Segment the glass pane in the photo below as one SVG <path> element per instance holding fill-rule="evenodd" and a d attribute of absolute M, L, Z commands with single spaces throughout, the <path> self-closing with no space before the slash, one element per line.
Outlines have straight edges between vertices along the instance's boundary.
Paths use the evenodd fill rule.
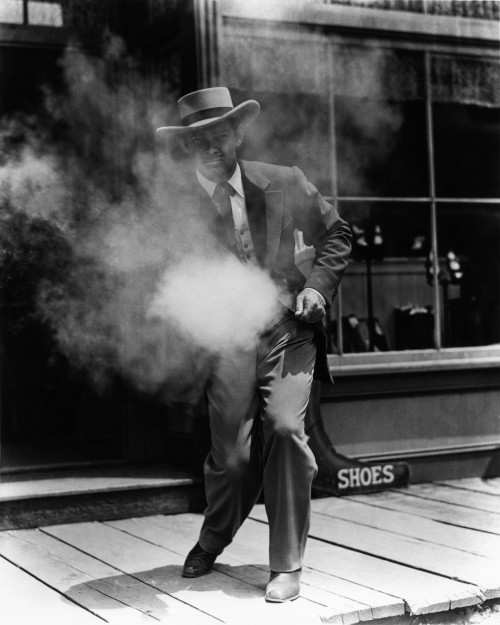
<path fill-rule="evenodd" d="M 437 195 L 450 198 L 469 197 L 500 197 L 500 111 L 500 62 L 496 59 L 483 59 L 442 55 L 435 55 L 431 61 L 431 72 L 436 182 Z"/>
<path fill-rule="evenodd" d="M 500 108 L 491 108 L 452 103 L 433 104 L 434 143 L 435 155 L 436 188 L 437 196 L 452 198 L 468 197 L 473 198 L 500 197 Z"/>
<path fill-rule="evenodd" d="M 334 54 L 335 76 L 334 82 L 335 100 L 335 123 L 339 195 L 356 196 L 373 195 L 399 197 L 417 196 L 428 196 L 428 179 L 425 112 L 423 97 L 423 59 L 422 54 L 404 51 L 368 50 L 355 47 L 336 48 Z"/>
<path fill-rule="evenodd" d="M 19 24 L 23 24 L 23 0 L 2 0 L 0 3 L 0 22 L 4 23 Z"/>
<path fill-rule="evenodd" d="M 323 193 L 327 195 L 331 194 L 331 159 L 328 126 L 328 105 L 325 99 L 315 95 L 284 93 L 245 92 L 232 89 L 233 102 L 237 104 L 247 99 L 255 99 L 261 104 L 261 113 L 247 130 L 243 144 L 239 152 L 242 159 L 259 160 L 276 164 L 300 167 L 309 179 Z"/>
<path fill-rule="evenodd" d="M 442 332 L 444 345 L 450 347 L 459 347 L 494 344 L 500 342 L 500 201 L 497 205 L 481 204 L 440 204 L 437 209 L 438 225 L 438 245 L 442 259 L 440 281 L 442 287 L 443 307 Z"/>
<path fill-rule="evenodd" d="M 329 65 L 327 56 L 328 38 L 319 32 L 313 33 L 308 29 L 276 23 L 274 28 L 270 29 L 250 23 L 246 25 L 236 21 L 229 20 L 223 24 L 223 36 L 220 41 L 221 83 L 233 88 L 255 91 L 277 93 L 291 93 L 324 94 L 328 92 Z"/>
<path fill-rule="evenodd" d="M 61 83 L 61 68 L 59 61 L 62 53 L 62 49 L 52 48 L 41 48 L 22 46 L 11 47 L 6 45 L 1 51 L 0 64 L 0 117 L 4 115 L 16 115 L 22 112 L 39 114 L 43 99 L 43 89 L 48 85 L 52 88 L 57 88 Z"/>
<path fill-rule="evenodd" d="M 352 258 L 344 277 L 342 288 L 342 308 L 343 348 L 345 353 L 356 352 L 434 348 L 433 290 L 429 283 L 426 261 L 430 243 L 430 206 L 426 203 L 381 203 L 342 202 L 340 208 L 342 215 L 350 222 L 354 235 L 354 244 Z M 336 322 L 332 321 L 333 344 L 338 345 Z"/>
<path fill-rule="evenodd" d="M 63 19 L 61 2 L 47 2 L 36 0 L 29 0 L 28 5 L 28 23 L 31 25 L 38 25 L 58 27 L 63 26 Z"/>

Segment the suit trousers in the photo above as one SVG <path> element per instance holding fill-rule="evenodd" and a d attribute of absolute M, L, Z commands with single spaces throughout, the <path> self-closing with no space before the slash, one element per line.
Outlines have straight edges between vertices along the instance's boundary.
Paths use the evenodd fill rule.
<path fill-rule="evenodd" d="M 301 567 L 309 527 L 311 486 L 317 467 L 313 454 L 308 446 L 304 423 L 313 377 L 316 352 L 313 328 L 306 323 L 297 321 L 288 310 L 280 320 L 261 337 L 251 349 L 234 351 L 218 358 L 208 385 L 207 393 L 212 445 L 204 465 L 207 505 L 199 543 L 207 552 L 220 553 L 230 542 L 256 502 L 263 488 L 270 533 L 269 562 L 271 570 L 279 572 L 293 571 Z"/>

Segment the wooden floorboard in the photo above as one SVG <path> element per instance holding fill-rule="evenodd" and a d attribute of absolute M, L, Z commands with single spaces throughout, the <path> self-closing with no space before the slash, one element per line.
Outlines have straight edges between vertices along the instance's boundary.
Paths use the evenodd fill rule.
<path fill-rule="evenodd" d="M 500 535 L 489 534 L 438 522 L 432 519 L 418 517 L 413 514 L 376 507 L 345 498 L 337 498 L 333 506 L 330 499 L 317 499 L 312 502 L 312 510 L 317 513 L 344 520 L 352 524 L 365 526 L 400 535 L 412 537 L 432 544 L 444 546 L 457 550 L 499 561 L 496 566 L 500 566 Z"/>
<path fill-rule="evenodd" d="M 218 559 L 211 574 L 194 580 L 181 577 L 181 570 L 185 555 L 197 540 L 202 521 L 201 514 L 154 515 L 105 521 L 53 525 L 34 529 L 0 531 L 0 623 L 16 624 L 93 625 L 106 622 L 118 625 L 145 625 L 156 622 L 178 625 L 216 625 L 220 623 L 239 625 L 308 625 L 326 623 L 338 625 L 374 622 L 390 617 L 405 625 L 416 615 L 431 619 L 451 610 L 479 605 L 487 598 L 500 597 L 500 530 L 494 523 L 500 516 L 495 510 L 500 497 L 500 480 L 460 480 L 365 495 L 314 500 L 310 532 L 302 578 L 301 598 L 281 606 L 263 601 L 268 575 L 268 527 L 263 505 L 256 506 L 232 543 Z"/>
<path fill-rule="evenodd" d="M 158 596 L 157 590 L 129 576 L 125 575 L 105 562 L 90 556 L 54 538 L 39 530 L 22 530 L 0 533 L 0 553 L 26 570 L 43 582 L 66 596 L 74 602 L 111 623 L 152 623 L 168 614 L 175 614 L 179 623 L 190 623 L 198 614 L 188 606 L 167 597 Z M 207 623 L 213 623 L 213 619 L 206 619 Z"/>
<path fill-rule="evenodd" d="M 103 622 L 100 618 L 82 609 L 54 590 L 35 579 L 32 575 L 25 572 L 0 556 L 0 616 L 2 623 L 9 624 L 29 625 L 33 624 L 42 625 L 99 625 Z"/>
<path fill-rule="evenodd" d="M 500 496 L 500 478 L 494 478 L 484 479 L 478 477 L 474 478 L 467 478 L 456 480 L 452 480 L 436 481 L 435 484 L 443 485 L 454 488 L 469 490 L 477 492 L 486 493 L 495 496 Z"/>
<path fill-rule="evenodd" d="M 410 513 L 418 517 L 428 518 L 451 525 L 500 535 L 500 516 L 494 513 L 476 510 L 458 505 L 450 505 L 437 500 L 409 495 L 412 487 L 406 493 L 403 489 L 399 491 L 386 491 L 372 495 L 356 495 L 349 498 L 355 501 L 365 503 L 372 506 Z"/>
<path fill-rule="evenodd" d="M 105 524 L 89 524 L 83 523 L 44 528 L 44 531 L 90 555 L 101 558 L 117 569 L 167 594 L 225 622 L 242 624 L 259 622 L 263 625 L 275 625 L 275 614 L 263 600 L 263 588 L 215 570 L 209 575 L 194 580 L 182 578 L 180 574 L 185 554 L 180 555 L 168 549 L 150 543 Z M 289 624 L 302 624 L 329 614 L 325 608 L 302 597 L 292 604 L 285 605 L 282 615 Z"/>
<path fill-rule="evenodd" d="M 380 575 L 381 564 L 399 566 L 401 570 L 392 572 L 398 575 L 399 581 L 392 588 L 402 587 L 400 591 L 409 604 L 411 595 L 407 593 L 416 582 L 419 588 L 428 585 L 441 592 L 443 597 L 460 597 L 462 601 L 470 598 L 473 602 L 478 595 L 494 599 L 499 593 L 497 567 L 488 567 L 489 563 L 486 558 L 460 553 L 454 550 L 443 548 L 407 537 L 394 535 L 387 532 L 365 526 L 363 528 L 343 520 L 312 513 L 310 536 L 335 545 L 341 545 L 368 555 L 375 556 L 382 560 L 366 564 L 373 567 L 371 571 L 373 576 Z M 265 519 L 265 513 L 262 507 L 256 507 L 252 513 L 253 518 Z M 429 577 L 418 580 L 418 574 L 438 574 L 433 582 Z M 430 601 L 428 605 L 419 606 L 419 611 L 435 611 Z M 454 576 L 466 585 L 460 586 L 449 583 Z M 435 597 L 433 602 L 439 603 Z M 335 501 L 330 500 L 333 506 Z"/>
<path fill-rule="evenodd" d="M 458 580 L 478 587 L 483 595 L 488 599 L 500 598 L 500 563 L 483 556 L 468 553 L 444 546 L 426 542 L 419 539 L 366 526 L 361 527 L 345 520 L 312 513 L 310 536 L 368 554 L 415 569 Z"/>
<path fill-rule="evenodd" d="M 450 487 L 449 485 L 431 484 L 422 484 L 414 485 L 409 492 L 410 496 L 436 501 L 462 507 L 470 508 L 476 510 L 499 514 L 497 523 L 500 528 L 500 497 L 495 497 L 488 493 L 475 492 L 475 491 Z"/>
<path fill-rule="evenodd" d="M 328 618 L 332 619 L 336 615 L 342 615 L 351 622 L 404 614 L 404 604 L 403 600 L 373 590 L 347 580 L 312 569 L 304 566 L 302 597 L 309 599 L 327 607 Z M 216 568 L 231 576 L 248 581 L 251 576 L 263 592 L 269 576 L 268 557 L 268 530 L 263 524 L 249 519 L 241 528 L 232 544 L 225 550 L 216 563 Z M 200 520 L 199 515 L 179 515 L 170 517 L 159 516 L 110 522 L 111 525 L 139 537 L 182 554 L 186 553 L 198 538 Z M 249 567 L 256 570 L 250 571 Z"/>
<path fill-rule="evenodd" d="M 440 577 L 347 549 L 312 539 L 308 541 L 307 560 L 313 568 L 354 582 L 404 600 L 407 611 L 416 614 L 424 614 L 477 604 L 484 598 L 476 587 Z"/>

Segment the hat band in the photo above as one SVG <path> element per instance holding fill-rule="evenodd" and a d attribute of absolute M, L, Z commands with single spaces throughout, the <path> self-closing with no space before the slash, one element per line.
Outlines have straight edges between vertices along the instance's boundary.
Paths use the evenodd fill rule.
<path fill-rule="evenodd" d="M 188 126 L 197 122 L 212 118 L 221 116 L 233 110 L 232 107 L 212 107 L 214 108 L 205 109 L 188 115 L 183 118 L 182 121 L 184 125 Z"/>

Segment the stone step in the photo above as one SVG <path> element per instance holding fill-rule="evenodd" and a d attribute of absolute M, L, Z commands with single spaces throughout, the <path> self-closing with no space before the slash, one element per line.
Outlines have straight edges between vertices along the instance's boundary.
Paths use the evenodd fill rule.
<path fill-rule="evenodd" d="M 32 474 L 9 474 L 1 476 L 0 489 L 0 530 L 38 527 L 53 524 L 117 519 L 144 516 L 154 514 L 172 514 L 202 511 L 205 504 L 202 478 L 188 471 L 167 465 L 116 465 Z"/>

